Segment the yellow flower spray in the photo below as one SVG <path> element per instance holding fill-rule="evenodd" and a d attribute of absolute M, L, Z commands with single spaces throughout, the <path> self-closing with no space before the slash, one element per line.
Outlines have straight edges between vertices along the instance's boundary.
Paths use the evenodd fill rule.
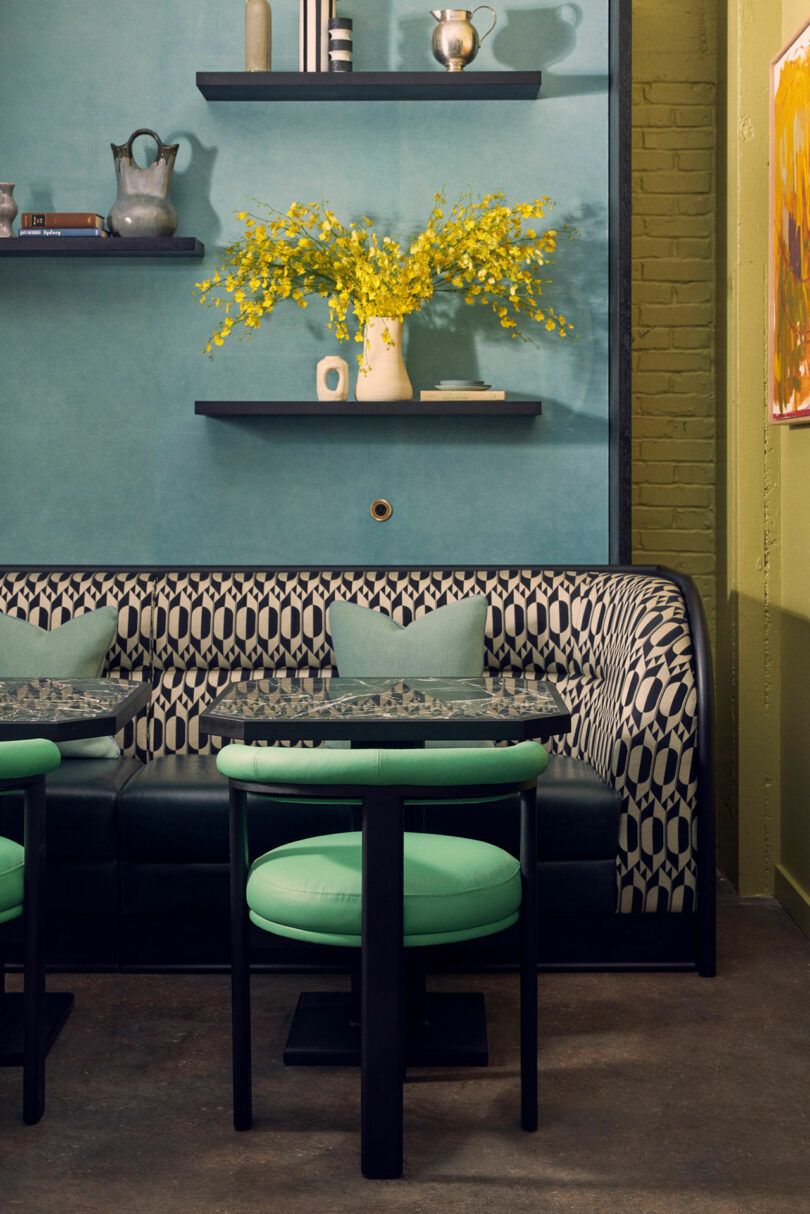
<path fill-rule="evenodd" d="M 541 300 L 548 256 L 555 250 L 558 234 L 553 228 L 539 232 L 523 225 L 543 219 L 552 205 L 548 197 L 510 206 L 499 191 L 475 202 L 467 192 L 448 211 L 444 192 L 437 193 L 425 228 L 406 244 L 387 236 L 379 237 L 370 218 L 344 226 L 326 204 L 292 202 L 285 215 L 264 204 L 267 219 L 242 212 L 237 216 L 245 224 L 244 236 L 226 249 L 224 259 L 211 278 L 197 284 L 200 303 L 223 308 L 225 314 L 204 348 L 210 354 L 241 324 L 249 338 L 280 301 L 289 299 L 304 309 L 309 295 L 325 298 L 329 311 L 328 326 L 340 341 L 349 340 L 351 323 L 356 341 L 363 341 L 362 328 L 372 316 L 403 320 L 439 292 L 461 293 L 465 303 L 489 306 L 512 337 L 528 340 L 518 327 L 518 318 L 527 318 L 564 337 L 574 326 Z"/>

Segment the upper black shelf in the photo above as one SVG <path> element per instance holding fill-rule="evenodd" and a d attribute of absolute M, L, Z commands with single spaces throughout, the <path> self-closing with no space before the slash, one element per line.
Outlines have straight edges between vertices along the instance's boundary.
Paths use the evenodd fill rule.
<path fill-rule="evenodd" d="M 449 100 L 535 100 L 539 93 L 542 78 L 539 71 L 474 71 L 448 72 L 439 68 L 433 71 L 409 72 L 361 72 L 339 73 L 280 72 L 197 72 L 196 85 L 208 101 L 283 101 L 416 100 L 420 101 Z"/>
<path fill-rule="evenodd" d="M 202 257 L 204 253 L 204 244 L 194 237 L 146 237 L 142 238 L 112 237 L 32 237 L 13 237 L 0 240 L 0 256 L 141 256 Z"/>
<path fill-rule="evenodd" d="M 487 400 L 468 399 L 449 401 L 293 401 L 195 401 L 195 414 L 220 417 L 259 416 L 340 416 L 346 418 L 361 416 L 425 416 L 430 415 L 453 416 L 515 415 L 536 416 L 542 413 L 541 401 L 513 400 Z"/>

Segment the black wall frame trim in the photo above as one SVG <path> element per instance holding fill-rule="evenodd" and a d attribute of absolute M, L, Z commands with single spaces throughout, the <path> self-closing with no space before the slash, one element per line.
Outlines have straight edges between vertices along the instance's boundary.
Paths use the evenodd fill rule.
<path fill-rule="evenodd" d="M 609 495 L 609 542 L 611 563 L 626 564 L 632 560 L 631 533 L 631 156 L 631 0 L 610 0 L 609 27 L 610 92 L 609 97 Z"/>

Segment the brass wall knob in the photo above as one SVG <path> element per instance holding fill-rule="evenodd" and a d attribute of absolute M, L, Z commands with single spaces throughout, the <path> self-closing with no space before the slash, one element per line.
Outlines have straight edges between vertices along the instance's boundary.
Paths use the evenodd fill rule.
<path fill-rule="evenodd" d="M 386 521 L 392 516 L 393 510 L 391 505 L 386 499 L 377 499 L 371 503 L 370 511 L 371 515 L 375 521 Z"/>

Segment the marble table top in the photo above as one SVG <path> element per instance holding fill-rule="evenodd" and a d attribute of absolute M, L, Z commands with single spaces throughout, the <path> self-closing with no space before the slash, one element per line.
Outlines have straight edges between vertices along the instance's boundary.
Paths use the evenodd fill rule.
<path fill-rule="evenodd" d="M 251 680 L 229 685 L 200 716 L 201 732 L 245 741 L 346 739 L 380 743 L 470 739 L 515 740 L 544 737 L 568 731 L 571 717 L 552 682 L 508 676 L 472 678 L 332 678 L 318 677 Z"/>
<path fill-rule="evenodd" d="M 150 699 L 150 684 L 118 679 L 0 678 L 0 740 L 38 736 L 60 741 L 99 736 L 116 732 Z"/>

